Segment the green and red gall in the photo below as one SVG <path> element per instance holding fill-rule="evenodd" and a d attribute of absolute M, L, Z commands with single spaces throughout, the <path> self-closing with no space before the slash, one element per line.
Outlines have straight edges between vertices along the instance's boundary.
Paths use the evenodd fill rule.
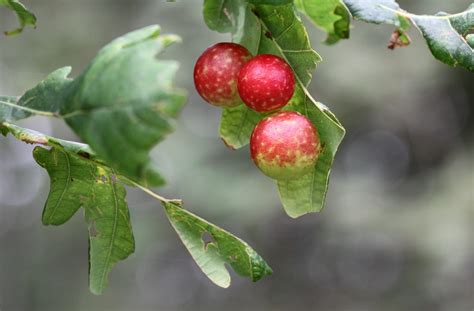
<path fill-rule="evenodd" d="M 257 167 L 266 175 L 274 179 L 281 180 L 287 180 L 296 179 L 310 172 L 316 164 L 321 148 L 320 142 L 317 130 L 308 118 L 296 112 L 290 111 L 282 111 L 271 115 L 261 120 L 257 125 L 253 131 L 250 142 L 250 148 L 251 156 Z"/>

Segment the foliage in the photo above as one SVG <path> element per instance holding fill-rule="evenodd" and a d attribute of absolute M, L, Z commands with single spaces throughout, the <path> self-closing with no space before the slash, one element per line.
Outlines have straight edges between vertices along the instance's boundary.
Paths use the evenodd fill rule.
<path fill-rule="evenodd" d="M 204 19 L 209 28 L 221 32 L 230 32 L 234 41 L 245 46 L 254 54 L 273 54 L 284 58 L 292 67 L 298 82 L 298 88 L 287 109 L 301 112 L 310 118 L 320 133 L 323 149 L 322 153 L 313 171 L 297 181 L 277 181 L 282 203 L 287 213 L 292 217 L 298 217 L 309 212 L 319 212 L 323 207 L 329 179 L 329 174 L 336 151 L 344 135 L 344 130 L 335 116 L 322 104 L 314 100 L 307 90 L 313 72 L 321 58 L 311 47 L 305 28 L 298 15 L 297 11 L 309 17 L 314 24 L 328 33 L 327 43 L 331 44 L 349 37 L 350 16 L 366 22 L 378 24 L 391 24 L 397 27 L 391 37 L 390 48 L 408 45 L 411 41 L 406 33 L 412 22 L 421 30 L 434 56 L 438 59 L 452 66 L 462 66 L 473 71 L 474 52 L 464 38 L 474 24 L 472 6 L 466 11 L 456 15 L 418 16 L 404 12 L 394 0 L 367 1 L 363 0 L 296 0 L 294 4 L 287 1 L 204 0 Z M 228 146 L 234 149 L 243 147 L 249 143 L 249 138 L 255 125 L 266 115 L 249 109 L 244 104 L 237 107 L 224 109 L 221 120 L 220 131 L 221 137 Z"/>
<path fill-rule="evenodd" d="M 56 70 L 20 97 L 0 96 L 0 130 L 3 135 L 10 133 L 19 140 L 47 147 L 35 147 L 33 155 L 38 164 L 47 170 L 51 180 L 50 191 L 43 213 L 43 225 L 60 225 L 66 222 L 82 207 L 84 211 L 89 233 L 89 276 L 90 290 L 96 294 L 102 293 L 107 286 L 109 273 L 114 265 L 134 252 L 135 245 L 124 185 L 138 187 L 161 202 L 172 224 L 204 273 L 217 285 L 227 287 L 230 283 L 230 276 L 223 264 L 227 262 L 240 274 L 255 281 L 272 272 L 270 268 L 256 252 L 244 242 L 226 231 L 182 209 L 180 201 L 165 199 L 148 189 L 148 185 L 160 185 L 164 180 L 151 162 L 148 155 L 150 149 L 173 129 L 174 119 L 185 102 L 185 93 L 173 86 L 173 77 L 178 67 L 176 62 L 161 60 L 155 57 L 169 45 L 179 40 L 174 35 L 159 35 L 159 26 L 151 26 L 127 34 L 115 40 L 102 49 L 83 73 L 73 80 L 67 77 L 71 69 L 67 67 Z M 37 115 L 61 118 L 88 144 L 66 141 L 17 126 L 11 122 Z M 202 237 L 204 233 L 212 235 L 216 242 L 211 245 L 203 243 Z"/>
<path fill-rule="evenodd" d="M 349 38 L 350 28 L 349 30 L 350 22 L 350 15 L 343 3 L 339 0 L 313 1 L 315 0 L 295 0 L 295 4 L 298 10 L 305 15 L 318 27 L 325 31 L 328 35 L 326 43 L 331 44 L 335 43 L 341 39 L 345 39 Z"/>
<path fill-rule="evenodd" d="M 469 44 L 466 38 L 470 31 L 474 30 L 474 4 L 471 4 L 466 11 L 456 14 L 449 14 L 442 12 L 435 15 L 415 15 L 402 10 L 396 2 L 392 0 L 378 0 L 374 1 L 354 0 L 344 0 L 344 1 L 354 18 L 367 22 L 378 24 L 383 23 L 396 25 L 397 29 L 406 40 L 406 32 L 411 21 L 420 31 L 425 39 L 434 57 L 442 62 L 454 67 L 459 66 L 463 67 L 474 72 L 474 55 L 473 46 Z"/>
<path fill-rule="evenodd" d="M 36 19 L 35 15 L 26 8 L 22 3 L 17 0 L 0 0 L 0 6 L 4 6 L 8 8 L 14 12 L 17 16 L 20 25 L 18 28 L 3 32 L 7 35 L 14 35 L 22 32 L 25 27 L 29 25 L 35 27 L 36 25 Z"/>
<path fill-rule="evenodd" d="M 83 208 L 89 234 L 90 291 L 98 295 L 107 288 L 108 276 L 114 265 L 134 252 L 135 244 L 125 186 L 137 187 L 161 202 L 169 221 L 197 264 L 212 282 L 222 287 L 230 286 L 230 275 L 225 265 L 232 267 L 236 273 L 255 281 L 272 273 L 272 269 L 248 244 L 224 230 L 183 209 L 181 201 L 166 199 L 152 191 L 149 187 L 164 185 L 164 179 L 149 156 L 150 150 L 173 130 L 176 118 L 186 100 L 186 92 L 174 86 L 173 80 L 178 67 L 177 62 L 156 57 L 169 46 L 181 40 L 175 35 L 161 35 L 159 26 L 149 26 L 117 38 L 102 49 L 81 74 L 70 79 L 71 67 L 59 68 L 21 96 L 0 96 L 0 132 L 4 135 L 10 134 L 23 142 L 38 145 L 32 153 L 36 161 L 50 175 L 50 192 L 44 208 L 42 220 L 45 225 L 61 225 L 68 221 L 79 209 Z M 460 66 L 474 72 L 473 37 L 471 33 L 474 27 L 474 4 L 459 14 L 415 15 L 402 10 L 394 0 L 204 0 L 203 11 L 204 21 L 211 30 L 231 34 L 232 40 L 245 46 L 253 54 L 273 54 L 283 58 L 292 67 L 297 83 L 295 93 L 285 109 L 302 113 L 312 122 L 319 132 L 322 150 L 314 167 L 298 180 L 276 181 L 284 209 L 289 216 L 294 218 L 323 209 L 332 163 L 345 131 L 335 115 L 324 105 L 313 98 L 307 88 L 321 57 L 312 47 L 300 14 L 307 16 L 312 23 L 327 33 L 326 43 L 333 44 L 340 40 L 349 38 L 351 17 L 368 23 L 393 25 L 395 29 L 390 40 L 390 48 L 408 45 L 410 41 L 407 32 L 412 24 L 421 32 L 435 58 L 451 66 Z M 219 133 L 228 146 L 235 149 L 245 147 L 256 124 L 268 114 L 255 112 L 242 104 L 236 107 L 223 109 Z M 85 143 L 67 141 L 17 126 L 13 122 L 33 116 L 61 118 Z M 17 0 L 0 0 L 0 5 L 11 9 L 18 17 L 20 27 L 5 33 L 9 35 L 20 33 L 28 25 L 35 26 L 36 17 Z"/>

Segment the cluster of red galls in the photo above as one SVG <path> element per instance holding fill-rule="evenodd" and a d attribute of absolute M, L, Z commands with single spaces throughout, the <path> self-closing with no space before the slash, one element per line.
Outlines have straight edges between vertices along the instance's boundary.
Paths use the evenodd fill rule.
<path fill-rule="evenodd" d="M 234 43 L 218 43 L 206 49 L 196 62 L 194 70 L 194 81 L 196 89 L 203 99 L 214 106 L 223 107 L 235 107 L 243 103 L 251 109 L 261 113 L 271 113 L 260 121 L 253 130 L 250 141 L 251 157 L 259 169 L 268 176 L 275 179 L 295 179 L 308 173 L 315 164 L 320 152 L 320 146 L 319 137 L 316 129 L 310 121 L 304 115 L 291 111 L 278 111 L 288 104 L 295 91 L 295 78 L 291 67 L 280 57 L 269 54 L 261 54 L 254 57 L 245 47 Z"/>

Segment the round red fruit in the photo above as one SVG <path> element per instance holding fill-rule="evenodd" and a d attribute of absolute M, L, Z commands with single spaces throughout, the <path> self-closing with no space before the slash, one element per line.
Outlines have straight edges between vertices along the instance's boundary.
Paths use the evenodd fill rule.
<path fill-rule="evenodd" d="M 194 81 L 196 89 L 204 100 L 213 105 L 221 107 L 233 107 L 241 104 L 237 89 L 237 82 L 238 74 L 243 65 L 250 60 L 252 56 L 246 48 L 238 44 L 225 42 L 215 44 L 204 51 L 197 61 L 194 68 Z"/>
<path fill-rule="evenodd" d="M 274 55 L 266 54 L 262 54 L 255 57 L 244 65 L 240 71 L 238 78 L 238 91 L 241 98 L 248 107 L 258 112 L 265 112 L 274 111 L 286 105 L 293 95 L 295 87 L 295 81 L 292 69 L 283 59 Z"/>
<path fill-rule="evenodd" d="M 310 172 L 316 163 L 321 148 L 318 134 L 316 129 L 310 121 L 304 116 L 296 112 L 288 111 L 281 111 L 265 118 L 260 121 L 255 128 L 251 136 L 250 145 L 251 157 L 259 169 L 266 175 L 274 179 L 281 180 L 287 180 L 296 179 Z"/>

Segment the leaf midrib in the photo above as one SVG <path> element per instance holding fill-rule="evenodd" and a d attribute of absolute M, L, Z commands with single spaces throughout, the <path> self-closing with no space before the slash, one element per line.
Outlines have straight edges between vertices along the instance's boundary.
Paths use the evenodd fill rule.
<path fill-rule="evenodd" d="M 65 156 L 66 161 L 67 165 L 67 175 L 65 187 L 64 187 L 62 192 L 58 200 L 57 200 L 52 212 L 48 218 L 48 219 L 47 223 L 50 224 L 52 219 L 58 208 L 62 202 L 64 196 L 68 189 L 70 185 L 71 171 L 70 159 L 68 154 L 62 150 L 60 150 Z"/>
<path fill-rule="evenodd" d="M 112 182 L 112 190 L 114 201 L 114 218 L 110 244 L 108 249 L 108 253 L 106 258 L 104 267 L 102 273 L 102 277 L 101 277 L 99 289 L 102 291 L 104 287 L 104 285 L 109 267 L 113 249 L 114 248 L 113 243 L 114 245 L 116 235 L 118 219 L 118 212 L 119 210 L 117 196 L 115 183 Z"/>
<path fill-rule="evenodd" d="M 17 104 L 4 101 L 0 100 L 0 104 L 14 108 L 20 110 L 26 111 L 36 115 L 39 115 L 53 117 L 57 117 L 57 113 L 56 115 L 54 112 L 39 110 L 23 106 Z"/>

